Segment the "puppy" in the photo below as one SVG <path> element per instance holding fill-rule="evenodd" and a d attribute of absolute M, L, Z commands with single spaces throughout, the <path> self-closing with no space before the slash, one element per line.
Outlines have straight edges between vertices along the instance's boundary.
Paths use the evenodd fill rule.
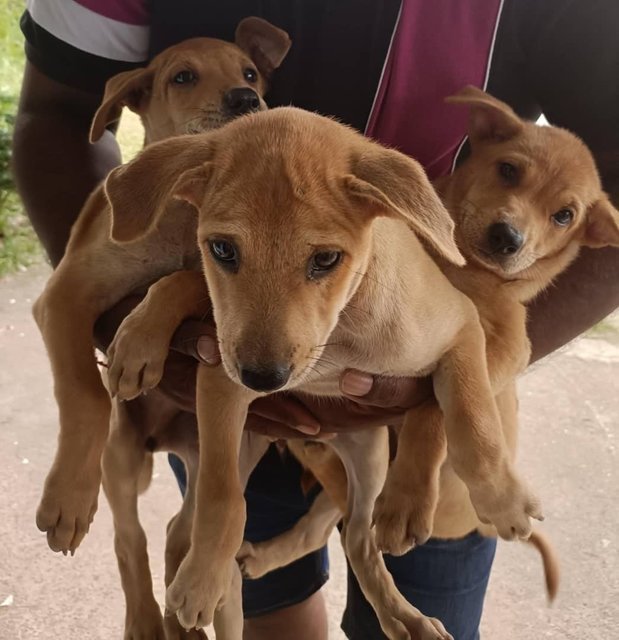
<path fill-rule="evenodd" d="M 118 242 L 142 244 L 170 218 L 171 198 L 191 203 L 198 211 L 198 238 L 222 354 L 223 367 L 198 369 L 197 394 L 200 458 L 191 547 L 167 592 L 166 603 L 186 628 L 207 625 L 228 590 L 244 524 L 243 480 L 248 470 L 238 462 L 248 404 L 259 395 L 287 388 L 314 395 L 339 396 L 338 377 L 344 368 L 352 367 L 389 375 L 419 375 L 431 372 L 459 469 L 476 495 L 476 507 L 501 530 L 529 536 L 531 516 L 540 517 L 537 501 L 517 478 L 510 461 L 486 372 L 483 332 L 473 304 L 446 280 L 416 234 L 449 262 L 464 263 L 452 237 L 453 223 L 418 164 L 404 155 L 381 147 L 331 120 L 289 107 L 243 118 L 210 135 L 167 141 L 150 147 L 135 161 L 109 175 L 105 188 L 112 207 L 112 235 Z M 425 618 L 400 596 L 385 568 L 371 532 L 371 509 L 384 481 L 388 458 L 387 432 L 385 428 L 337 436 L 331 443 L 342 460 L 349 480 L 343 544 L 353 568 L 388 637 L 450 638 L 438 621 Z M 188 269 L 154 283 L 142 304 L 123 322 L 111 349 L 110 386 L 121 397 L 130 398 L 158 382 L 164 356 L 175 325 L 167 316 L 199 313 L 207 291 L 200 272 Z M 183 292 L 202 282 L 203 294 L 191 303 Z M 153 362 L 153 344 L 159 345 L 160 361 Z"/>
<path fill-rule="evenodd" d="M 544 289 L 576 256 L 581 246 L 596 247 L 619 244 L 619 214 L 604 194 L 592 156 L 579 139 L 567 131 L 552 127 L 541 127 L 520 120 L 507 105 L 470 86 L 448 100 L 470 108 L 469 136 L 472 154 L 452 174 L 435 184 L 454 221 L 457 244 L 467 260 L 466 267 L 456 267 L 435 255 L 448 279 L 476 304 L 486 336 L 488 364 L 508 446 L 514 457 L 517 437 L 517 406 L 514 379 L 528 363 L 531 349 L 526 335 L 526 303 Z M 496 535 L 496 531 L 480 523 L 463 482 L 455 474 L 446 453 L 444 421 L 435 402 L 431 401 L 412 412 L 416 415 L 415 428 L 400 434 L 397 453 L 374 513 L 380 548 L 398 554 L 434 535 L 443 538 L 461 537 L 476 528 L 486 535 Z M 256 544 L 244 543 L 238 557 L 245 576 L 255 578 L 324 545 L 342 509 L 342 465 L 325 445 L 290 443 L 297 457 L 318 479 L 326 491 L 298 525 L 275 539 Z M 558 560 L 549 542 L 536 530 L 529 540 L 542 554 L 549 600 L 554 599 L 558 586 Z"/>
<path fill-rule="evenodd" d="M 101 187 L 92 194 L 73 229 L 65 256 L 34 306 L 34 316 L 42 332 L 54 371 L 56 397 L 60 408 L 61 431 L 56 458 L 47 479 L 37 515 L 37 526 L 47 532 L 50 548 L 73 553 L 87 531 L 96 509 L 101 473 L 100 462 L 110 423 L 110 399 L 100 380 L 92 350 L 94 322 L 99 315 L 129 293 L 176 269 L 201 261 L 195 241 L 195 216 L 170 221 L 144 245 L 120 246 L 110 240 L 110 212 Z M 208 38 L 196 38 L 174 46 L 156 56 L 146 68 L 121 73 L 108 81 L 103 100 L 91 127 L 91 141 L 102 137 L 105 127 L 119 118 L 123 105 L 138 113 L 144 126 L 146 145 L 174 135 L 214 129 L 240 115 L 266 109 L 264 98 L 270 76 L 285 57 L 291 44 L 287 34 L 260 18 L 247 18 L 237 26 L 235 44 Z M 155 442 L 179 453 L 190 463 L 196 449 L 195 422 L 163 397 L 150 397 L 147 401 L 113 406 L 110 437 L 104 455 L 104 487 L 114 516 L 116 549 L 127 605 L 125 637 L 163 638 L 163 620 L 153 595 L 144 535 L 137 518 L 137 491 L 149 483 L 152 457 L 145 449 L 145 443 Z M 170 567 L 182 543 L 184 517 L 181 513 L 169 529 L 181 532 L 171 536 Z M 165 621 L 169 637 L 182 633 L 173 617 Z"/>
<path fill-rule="evenodd" d="M 457 244 L 467 260 L 467 267 L 455 268 L 437 255 L 443 271 L 454 285 L 476 304 L 485 333 L 489 375 L 501 411 L 504 434 L 514 458 L 517 435 L 517 404 L 514 380 L 528 365 L 531 349 L 526 333 L 526 305 L 572 262 L 581 248 L 619 245 L 619 215 L 602 189 L 593 156 L 575 135 L 556 127 L 543 127 L 521 120 L 507 105 L 470 86 L 448 101 L 470 107 L 469 137 L 472 155 L 452 174 L 436 184 L 442 199 L 455 221 Z M 448 524 L 451 501 L 465 493 L 461 483 L 458 491 L 452 487 L 453 452 L 448 447 L 439 406 L 432 400 L 414 411 L 418 413 L 416 428 L 400 433 L 397 454 L 374 512 L 379 546 L 385 551 L 398 554 L 426 541 L 432 531 L 438 538 L 464 534 L 488 520 L 470 508 L 474 495 L 462 503 L 468 505 L 468 518 L 461 517 L 457 532 Z M 441 467 L 446 457 L 444 500 L 439 521 L 433 523 L 439 492 Z"/>

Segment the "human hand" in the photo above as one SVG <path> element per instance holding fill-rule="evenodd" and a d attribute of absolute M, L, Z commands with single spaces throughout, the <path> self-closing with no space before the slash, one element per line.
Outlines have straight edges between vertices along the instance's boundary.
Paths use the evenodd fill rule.
<path fill-rule="evenodd" d="M 405 412 L 430 397 L 432 393 L 431 378 L 403 378 L 376 376 L 354 370 L 345 370 L 340 380 L 340 389 L 345 398 L 315 398 L 287 393 L 274 394 L 257 399 L 250 407 L 246 428 L 274 438 L 322 437 L 327 433 L 381 426 L 387 424 L 396 425 L 400 423 Z M 196 360 L 205 364 L 214 366 L 220 363 L 220 358 L 214 325 L 191 320 L 183 323 L 175 335 L 161 385 L 162 389 L 184 409 L 195 411 L 195 372 Z"/>

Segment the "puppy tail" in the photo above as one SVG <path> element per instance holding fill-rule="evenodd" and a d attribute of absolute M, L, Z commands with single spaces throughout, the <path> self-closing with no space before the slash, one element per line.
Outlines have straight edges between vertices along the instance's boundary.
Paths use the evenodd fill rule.
<path fill-rule="evenodd" d="M 527 542 L 534 547 L 539 553 L 542 559 L 544 570 L 548 601 L 551 603 L 555 600 L 558 591 L 560 579 L 560 564 L 558 556 L 552 544 L 545 534 L 538 530 L 533 531 Z"/>
<path fill-rule="evenodd" d="M 154 457 L 151 452 L 146 452 L 143 460 L 138 479 L 137 488 L 138 486 L 138 494 L 144 493 L 148 488 L 151 482 L 153 470 Z"/>

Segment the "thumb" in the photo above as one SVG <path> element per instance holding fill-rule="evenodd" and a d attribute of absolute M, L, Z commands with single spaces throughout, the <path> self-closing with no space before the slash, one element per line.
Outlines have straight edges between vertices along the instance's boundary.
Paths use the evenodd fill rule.
<path fill-rule="evenodd" d="M 359 404 L 369 405 L 384 408 L 410 408 L 427 399 L 431 392 L 431 378 L 425 378 L 374 376 L 370 374 L 352 369 L 347 369 L 340 378 L 340 390 L 348 398 Z"/>
<path fill-rule="evenodd" d="M 194 320 L 186 320 L 179 327 L 172 338 L 171 348 L 177 351 L 193 357 L 202 363 L 213 366 L 218 365 L 221 361 L 216 334 L 216 329 L 212 323 L 205 322 Z"/>

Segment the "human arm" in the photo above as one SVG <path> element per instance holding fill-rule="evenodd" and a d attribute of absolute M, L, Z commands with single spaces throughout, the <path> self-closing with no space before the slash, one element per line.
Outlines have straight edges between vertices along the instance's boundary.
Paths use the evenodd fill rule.
<path fill-rule="evenodd" d="M 88 139 L 90 123 L 99 103 L 100 96 L 53 81 L 27 61 L 15 126 L 13 145 L 13 170 L 18 191 L 23 201 L 27 213 L 53 265 L 57 265 L 63 254 L 72 225 L 88 195 L 113 167 L 120 163 L 120 151 L 113 135 L 107 132 L 97 144 L 91 144 Z"/>

